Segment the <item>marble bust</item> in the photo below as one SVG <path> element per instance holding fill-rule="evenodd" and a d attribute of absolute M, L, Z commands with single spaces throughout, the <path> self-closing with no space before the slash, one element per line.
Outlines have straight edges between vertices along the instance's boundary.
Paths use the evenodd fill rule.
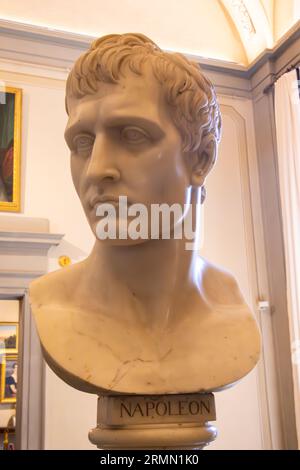
<path fill-rule="evenodd" d="M 111 202 L 119 214 L 118 196 L 127 196 L 129 204 L 138 203 L 148 208 L 153 204 L 186 204 L 196 217 L 206 177 L 215 163 L 221 128 L 220 112 L 213 87 L 197 65 L 179 54 L 167 53 L 142 34 L 117 34 L 99 38 L 76 62 L 68 77 L 66 89 L 66 108 L 69 117 L 64 136 L 71 152 L 71 169 L 73 182 L 96 240 L 91 254 L 83 261 L 48 274 L 32 282 L 30 288 L 31 304 L 45 358 L 50 366 L 63 380 L 79 390 L 94 393 L 167 394 L 215 391 L 235 383 L 252 370 L 258 360 L 260 352 L 260 335 L 255 318 L 246 303 L 233 276 L 199 256 L 197 250 L 187 250 L 185 237 L 126 239 L 120 238 L 103 240 L 98 238 L 96 207 Z M 184 218 L 173 222 L 173 226 L 183 223 Z"/>

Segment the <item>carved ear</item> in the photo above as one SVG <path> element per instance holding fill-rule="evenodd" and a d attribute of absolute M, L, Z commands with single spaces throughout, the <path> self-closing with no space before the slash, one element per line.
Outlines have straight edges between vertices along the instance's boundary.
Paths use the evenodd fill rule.
<path fill-rule="evenodd" d="M 216 159 L 217 153 L 217 145 L 216 140 L 213 134 L 209 134 L 204 136 L 202 140 L 201 145 L 197 152 L 193 156 L 193 165 L 191 169 L 191 185 L 199 187 L 203 186 L 206 177 L 211 170 L 214 165 Z"/>

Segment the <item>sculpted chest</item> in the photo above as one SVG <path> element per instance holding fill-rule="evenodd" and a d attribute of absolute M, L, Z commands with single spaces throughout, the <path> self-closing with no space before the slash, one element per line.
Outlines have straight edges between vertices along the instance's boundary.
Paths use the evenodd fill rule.
<path fill-rule="evenodd" d="M 86 313 L 74 309 L 44 305 L 33 308 L 41 341 L 47 361 L 57 374 L 67 380 L 69 384 L 81 390 L 97 393 L 99 389 L 113 392 L 150 394 L 165 393 L 189 393 L 200 391 L 214 390 L 237 381 L 251 370 L 256 362 L 259 354 L 260 342 L 256 324 L 246 306 L 228 309 L 221 308 L 204 315 L 199 312 L 184 318 L 177 326 L 164 332 L 155 334 L 136 326 L 118 322 L 106 316 Z"/>

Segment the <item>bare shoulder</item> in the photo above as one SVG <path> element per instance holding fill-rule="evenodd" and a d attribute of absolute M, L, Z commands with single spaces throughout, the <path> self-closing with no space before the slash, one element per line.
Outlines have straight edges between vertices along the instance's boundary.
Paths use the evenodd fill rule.
<path fill-rule="evenodd" d="M 241 305 L 246 303 L 241 292 L 237 281 L 231 273 L 224 269 L 200 257 L 201 269 L 201 282 L 203 293 L 208 300 L 208 301 L 222 305 Z"/>
<path fill-rule="evenodd" d="M 61 301 L 67 301 L 71 296 L 74 291 L 74 286 L 78 285 L 82 271 L 84 262 L 80 262 L 47 274 L 36 279 L 30 283 L 29 289 L 30 301 L 32 306 L 38 305 L 42 303 L 53 304 L 59 303 Z"/>

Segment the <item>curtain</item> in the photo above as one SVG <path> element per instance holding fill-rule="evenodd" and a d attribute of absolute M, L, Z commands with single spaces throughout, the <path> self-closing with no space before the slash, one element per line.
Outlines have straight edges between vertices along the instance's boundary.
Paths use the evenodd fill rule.
<path fill-rule="evenodd" d="M 287 286 L 287 293 L 289 322 L 291 337 L 291 350 L 293 369 L 295 403 L 298 438 L 300 444 L 300 107 L 298 71 L 292 70 L 281 77 L 275 84 L 275 112 L 278 158 L 278 169 L 283 228 Z"/>

